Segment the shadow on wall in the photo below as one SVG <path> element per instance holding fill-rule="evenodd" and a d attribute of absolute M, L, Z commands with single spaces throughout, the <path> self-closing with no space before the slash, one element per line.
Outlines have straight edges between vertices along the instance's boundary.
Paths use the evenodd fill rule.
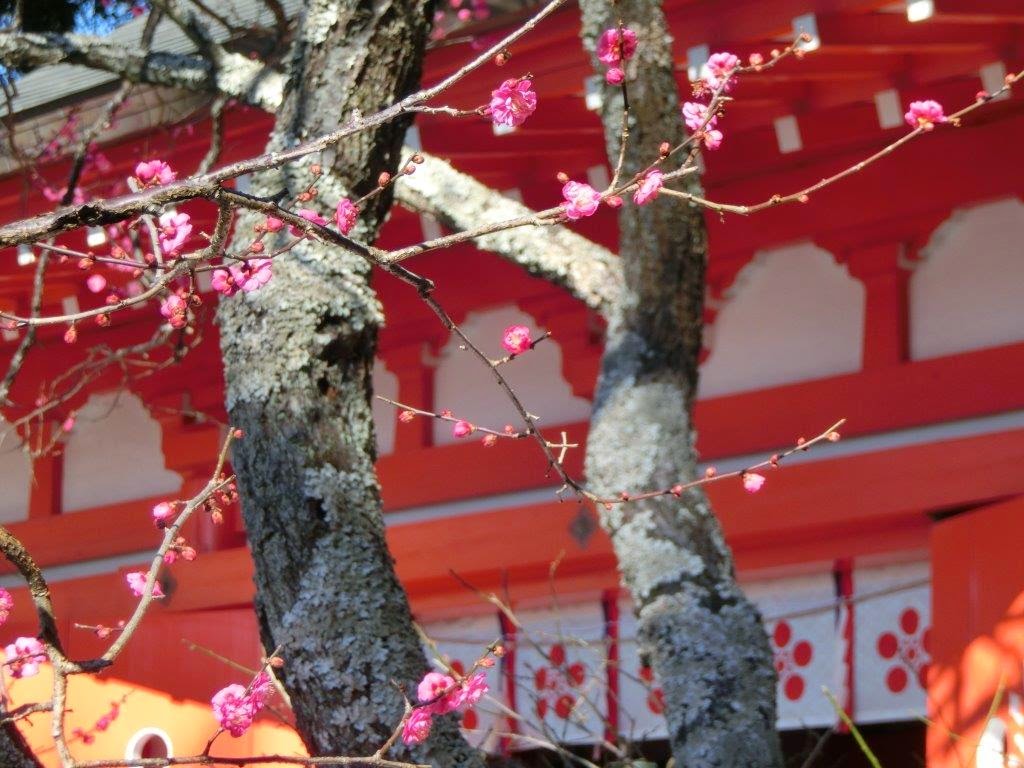
<path fill-rule="evenodd" d="M 933 592 L 935 623 L 933 664 L 929 679 L 929 701 L 928 768 L 955 768 L 972 763 L 978 768 L 1001 768 L 1024 763 L 1024 565 L 1021 555 L 1020 521 L 1024 512 L 1024 498 L 1019 498 L 946 519 L 935 526 L 932 538 L 933 562 Z"/>

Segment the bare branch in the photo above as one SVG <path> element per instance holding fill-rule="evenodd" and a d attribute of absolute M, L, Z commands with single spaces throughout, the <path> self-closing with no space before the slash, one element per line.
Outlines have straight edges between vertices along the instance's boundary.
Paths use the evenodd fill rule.
<path fill-rule="evenodd" d="M 123 44 L 108 42 L 96 37 L 71 34 L 67 35 L 2 31 L 0 35 L 0 62 L 14 68 L 65 63 L 84 66 L 113 73 L 131 82 L 172 87 L 195 92 L 220 93 L 272 112 L 280 105 L 285 77 L 278 72 L 238 54 L 226 53 L 218 57 L 217 66 L 203 56 L 159 52 L 145 53 L 126 48 Z"/>

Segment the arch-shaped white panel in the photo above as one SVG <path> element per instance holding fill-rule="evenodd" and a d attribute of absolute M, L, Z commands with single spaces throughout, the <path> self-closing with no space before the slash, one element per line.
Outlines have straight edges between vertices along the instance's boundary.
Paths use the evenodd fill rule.
<path fill-rule="evenodd" d="M 957 211 L 935 231 L 922 254 L 924 260 L 915 271 L 910 281 L 910 353 L 912 359 L 925 359 L 1024 340 L 1024 202 L 1015 197 Z"/>
<path fill-rule="evenodd" d="M 865 301 L 865 288 L 826 251 L 808 242 L 762 252 L 741 270 L 726 295 L 726 302 L 707 332 L 706 343 L 711 352 L 701 369 L 699 396 L 711 397 L 858 371 L 862 366 Z"/>
<path fill-rule="evenodd" d="M 392 453 L 394 449 L 397 420 L 397 415 L 395 407 L 374 397 L 371 404 L 375 428 L 377 451 L 379 457 Z M 384 363 L 379 359 L 375 361 L 372 376 L 373 391 L 375 395 L 381 395 L 394 400 L 398 400 L 399 388 L 398 377 L 387 369 Z"/>
<path fill-rule="evenodd" d="M 27 519 L 32 477 L 32 468 L 30 459 L 20 446 L 20 439 L 16 431 L 4 420 L 0 419 L 0 488 L 4 489 L 0 496 L 0 523 L 8 523 Z"/>
<path fill-rule="evenodd" d="M 459 340 L 453 336 L 442 351 L 434 380 L 434 410 L 450 409 L 458 416 L 474 423 L 500 429 L 505 423 L 520 424 L 515 409 L 497 385 L 491 373 L 468 351 L 459 349 Z M 556 340 L 548 340 L 501 369 L 519 398 L 530 412 L 540 417 L 542 426 L 550 426 L 584 420 L 590 416 L 590 402 L 574 395 L 561 373 L 561 350 Z M 519 324 L 529 327 L 535 339 L 541 332 L 531 317 L 512 305 L 469 314 L 461 328 L 487 354 L 496 358 L 506 354 L 501 346 L 502 334 L 507 326 Z M 450 423 L 435 421 L 434 440 L 437 445 L 455 442 Z"/>
<path fill-rule="evenodd" d="M 166 469 L 162 452 L 160 426 L 147 412 L 139 398 L 127 392 L 94 394 L 79 411 L 74 429 L 69 435 L 65 451 L 62 510 L 71 512 L 102 505 L 180 491 L 182 479 L 178 474 Z"/>

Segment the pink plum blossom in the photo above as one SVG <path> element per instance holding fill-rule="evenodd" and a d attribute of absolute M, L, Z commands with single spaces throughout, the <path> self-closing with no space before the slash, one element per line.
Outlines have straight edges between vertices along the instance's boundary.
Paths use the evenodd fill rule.
<path fill-rule="evenodd" d="M 133 594 L 137 597 L 141 597 L 144 593 L 147 579 L 147 573 L 140 571 L 126 573 L 125 579 L 128 585 Z M 153 595 L 154 598 L 161 598 L 165 596 L 159 581 L 154 582 Z"/>
<path fill-rule="evenodd" d="M 765 477 L 757 473 L 747 472 L 742 475 L 743 486 L 748 493 L 755 493 L 759 491 L 766 481 Z"/>
<path fill-rule="evenodd" d="M 455 710 L 459 705 L 459 695 L 455 681 L 451 676 L 436 672 L 431 672 L 426 674 L 417 687 L 417 697 L 421 703 L 431 703 L 430 710 L 437 714 L 443 714 Z"/>
<path fill-rule="evenodd" d="M 692 131 L 713 128 L 717 122 L 717 117 L 713 115 L 709 118 L 707 105 L 699 102 L 685 102 L 682 108 L 682 113 L 686 126 Z"/>
<path fill-rule="evenodd" d="M 572 181 L 568 181 L 561 190 L 565 201 L 564 207 L 566 217 L 571 220 L 575 220 L 593 215 L 599 207 L 601 201 L 600 194 L 588 184 Z"/>
<path fill-rule="evenodd" d="M 5 588 L 0 588 L 0 625 L 5 624 L 14 606 L 14 601 L 12 595 Z"/>
<path fill-rule="evenodd" d="M 312 223 L 322 226 L 326 226 L 327 222 L 322 216 L 315 211 L 308 209 L 297 209 L 296 214 L 302 218 Z M 301 237 L 305 236 L 305 232 L 294 225 L 289 225 L 289 233 L 296 237 Z"/>
<path fill-rule="evenodd" d="M 263 224 L 268 232 L 275 233 L 282 229 L 284 223 L 282 220 L 272 216 L 268 216 Z"/>
<path fill-rule="evenodd" d="M 272 267 L 273 263 L 271 259 L 251 259 L 240 265 L 231 267 L 231 274 L 234 284 L 239 289 L 247 293 L 257 290 L 268 283 L 272 277 Z"/>
<path fill-rule="evenodd" d="M 633 196 L 634 202 L 638 205 L 644 205 L 657 197 L 659 191 L 663 185 L 663 176 L 662 172 L 656 169 L 652 169 L 645 176 Z"/>
<path fill-rule="evenodd" d="M 621 29 L 621 38 L 619 28 L 610 28 L 603 32 L 597 43 L 597 53 L 599 60 L 606 64 L 617 65 L 622 61 L 630 59 L 635 53 L 637 46 L 637 34 L 629 29 Z"/>
<path fill-rule="evenodd" d="M 532 343 L 529 327 L 521 325 L 513 325 L 505 328 L 502 338 L 502 345 L 509 354 L 516 355 L 522 354 L 530 350 Z"/>
<path fill-rule="evenodd" d="M 167 212 L 159 217 L 159 243 L 164 254 L 168 256 L 176 255 L 177 251 L 189 237 L 193 229 L 189 214 L 181 212 Z"/>
<path fill-rule="evenodd" d="M 261 695 L 257 695 L 255 688 L 249 692 L 242 686 L 238 684 L 231 684 L 220 690 L 212 697 L 211 702 L 214 716 L 220 726 L 231 734 L 235 738 L 241 737 L 252 725 L 257 714 L 262 708 L 266 699 Z"/>
<path fill-rule="evenodd" d="M 152 160 L 138 163 L 135 169 L 135 175 L 137 179 L 145 185 L 157 184 L 161 185 L 173 182 L 176 178 L 176 174 L 167 163 L 161 160 Z"/>
<path fill-rule="evenodd" d="M 704 86 L 711 90 L 723 89 L 728 91 L 733 77 L 732 73 L 740 66 L 740 60 L 736 55 L 726 52 L 720 52 L 711 55 L 706 63 L 707 71 L 704 77 Z"/>
<path fill-rule="evenodd" d="M 76 419 L 74 414 L 67 417 L 62 423 L 61 429 L 66 433 L 71 432 L 74 428 L 76 423 Z"/>
<path fill-rule="evenodd" d="M 107 281 L 105 277 L 99 274 L 93 274 L 86 280 L 86 284 L 89 290 L 93 293 L 100 293 L 107 287 Z"/>
<path fill-rule="evenodd" d="M 477 672 L 464 681 L 458 693 L 458 706 L 468 708 L 473 706 L 485 695 L 489 692 L 489 686 L 486 679 L 486 674 L 482 672 Z"/>
<path fill-rule="evenodd" d="M 715 150 L 720 147 L 724 137 L 722 131 L 715 129 L 705 130 L 703 134 L 703 139 L 705 146 L 708 150 Z"/>
<path fill-rule="evenodd" d="M 412 745 L 420 743 L 426 740 L 430 733 L 432 725 L 432 718 L 430 712 L 423 708 L 419 708 L 412 711 L 403 726 L 402 733 L 402 740 L 407 745 Z"/>
<path fill-rule="evenodd" d="M 942 105 L 933 100 L 925 100 L 911 102 L 904 117 L 907 123 L 914 128 L 922 127 L 926 130 L 931 130 L 935 123 L 943 123 L 947 121 Z"/>
<path fill-rule="evenodd" d="M 237 292 L 238 288 L 235 284 L 230 270 L 225 268 L 218 268 L 213 271 L 211 281 L 211 287 L 216 291 L 227 297 L 233 296 Z"/>
<path fill-rule="evenodd" d="M 491 117 L 495 125 L 514 127 L 521 125 L 537 108 L 537 95 L 532 89 L 532 80 L 525 79 L 510 79 L 503 82 L 496 90 L 492 91 L 492 97 L 487 112 Z"/>
<path fill-rule="evenodd" d="M 6 665 L 13 678 L 23 678 L 32 677 L 38 674 L 39 666 L 47 661 L 45 650 L 41 642 L 36 637 L 17 637 L 14 642 L 5 647 Z"/>
<path fill-rule="evenodd" d="M 355 204 L 347 198 L 342 198 L 337 205 L 335 215 L 335 219 L 338 229 L 342 234 L 347 236 L 351 231 L 355 224 L 358 217 L 359 211 Z"/>
<path fill-rule="evenodd" d="M 177 294 L 171 294 L 161 302 L 160 309 L 161 314 L 165 317 L 173 328 L 183 328 L 187 323 L 187 304 L 185 300 Z"/>
<path fill-rule="evenodd" d="M 471 434 L 475 428 L 470 422 L 463 420 L 459 420 L 454 424 L 453 433 L 454 437 L 459 438 L 465 437 Z"/>

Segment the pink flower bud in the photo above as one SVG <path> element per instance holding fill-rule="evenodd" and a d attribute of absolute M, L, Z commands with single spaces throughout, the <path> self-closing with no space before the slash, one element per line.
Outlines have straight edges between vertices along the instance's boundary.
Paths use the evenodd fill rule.
<path fill-rule="evenodd" d="M 612 67 L 607 70 L 605 76 L 606 82 L 611 85 L 620 85 L 625 79 L 625 74 L 621 68 L 617 67 Z"/>
<path fill-rule="evenodd" d="M 174 506 L 170 503 L 165 501 L 159 503 L 152 508 L 152 516 L 156 522 L 161 523 L 174 515 Z"/>
<path fill-rule="evenodd" d="M 454 437 L 459 438 L 465 437 L 469 435 L 474 431 L 474 427 L 470 422 L 463 420 L 459 420 L 454 424 L 453 433 Z"/>

